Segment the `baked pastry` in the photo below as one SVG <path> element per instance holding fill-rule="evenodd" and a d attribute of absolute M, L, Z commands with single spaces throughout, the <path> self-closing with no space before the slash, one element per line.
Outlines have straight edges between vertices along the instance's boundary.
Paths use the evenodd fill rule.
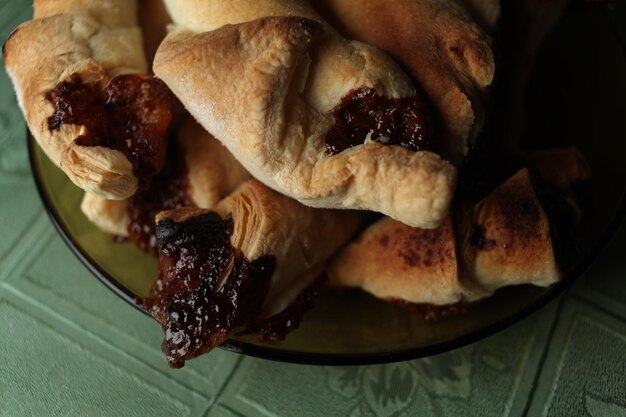
<path fill-rule="evenodd" d="M 363 289 L 376 297 L 392 302 L 409 303 L 419 305 L 453 305 L 463 301 L 473 301 L 486 295 L 485 291 L 468 281 L 462 270 L 462 253 L 457 250 L 457 244 L 462 234 L 458 232 L 458 227 L 450 216 L 437 229 L 427 229 L 413 228 L 389 218 L 383 218 L 365 230 L 333 260 L 328 272 L 330 285 Z"/>
<path fill-rule="evenodd" d="M 223 145 L 194 121 L 191 117 L 187 117 L 176 132 L 175 139 L 170 146 L 168 160 L 164 169 L 153 181 L 149 189 L 138 193 L 128 200 L 111 201 L 91 194 L 85 194 L 81 207 L 84 214 L 104 232 L 120 237 L 127 238 L 143 249 L 156 254 L 156 245 L 154 216 L 159 212 L 168 209 L 190 206 L 202 208 L 213 208 L 223 198 L 251 177 L 243 167 L 237 162 Z"/>
<path fill-rule="evenodd" d="M 125 199 L 132 195 L 160 171 L 165 160 L 166 138 L 171 120 L 171 95 L 165 84 L 147 74 L 147 66 L 143 50 L 141 32 L 136 21 L 136 1 L 120 0 L 38 0 L 34 2 L 35 19 L 22 24 L 11 34 L 4 47 L 4 62 L 15 88 L 19 102 L 30 130 L 41 147 L 54 163 L 60 166 L 74 183 L 88 192 L 109 199 Z"/>
<path fill-rule="evenodd" d="M 459 165 L 471 147 L 485 122 L 485 107 L 483 103 L 493 79 L 495 67 L 490 38 L 470 15 L 467 6 L 491 19 L 495 19 L 491 4 L 484 5 L 477 2 L 467 4 L 453 0 L 367 0 L 313 0 L 313 4 L 349 38 L 359 40 L 378 47 L 387 52 L 407 69 L 435 106 L 440 116 L 445 146 L 444 155 Z"/>
<path fill-rule="evenodd" d="M 236 330 L 252 326 L 263 328 L 263 323 L 285 312 L 323 273 L 327 260 L 350 239 L 363 222 L 362 214 L 346 211 L 312 209 L 271 190 L 257 181 L 253 180 L 243 184 L 239 189 L 224 200 L 213 211 L 197 209 L 182 209 L 163 212 L 157 216 L 157 235 L 159 243 L 160 272 L 149 297 L 143 300 L 143 304 L 154 318 L 161 324 L 165 333 L 164 349 L 171 367 L 182 367 L 185 361 L 212 350 Z M 298 319 L 292 316 L 286 321 Z"/>
<path fill-rule="evenodd" d="M 436 316 L 434 306 L 448 306 L 460 303 L 470 303 L 490 295 L 500 287 L 523 284 L 547 286 L 559 281 L 561 268 L 555 255 L 555 246 L 560 219 L 553 217 L 556 223 L 551 223 L 544 209 L 549 201 L 537 197 L 544 192 L 532 181 L 528 169 L 522 169 L 489 194 L 465 215 L 461 210 L 437 229 L 427 230 L 412 228 L 387 218 L 381 220 L 368 228 L 333 260 L 328 272 L 330 283 L 334 285 L 360 288 L 380 298 L 422 308 L 425 313 Z M 560 217 L 569 213 L 558 212 Z"/>
<path fill-rule="evenodd" d="M 225 2 L 193 0 L 167 0 L 166 4 L 178 28 L 167 37 L 157 52 L 154 64 L 155 73 L 164 80 L 193 116 L 222 142 L 254 177 L 272 188 L 311 207 L 375 210 L 412 226 L 435 227 L 446 217 L 455 185 L 456 169 L 430 151 L 437 146 L 430 135 L 429 116 L 424 103 L 416 95 L 411 81 L 389 57 L 375 48 L 343 39 L 316 15 L 305 1 L 265 0 L 252 2 L 240 0 Z"/>

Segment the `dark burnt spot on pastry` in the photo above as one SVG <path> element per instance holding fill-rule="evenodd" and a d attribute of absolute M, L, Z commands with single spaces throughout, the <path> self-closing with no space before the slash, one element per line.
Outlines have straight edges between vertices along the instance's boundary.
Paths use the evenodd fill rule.
<path fill-rule="evenodd" d="M 444 265 L 455 259 L 455 247 L 453 242 L 453 238 L 444 226 L 433 229 L 426 229 L 412 228 L 405 236 L 401 244 L 401 248 L 398 252 L 398 256 L 402 258 L 407 267 L 414 268 L 418 267 L 423 268 L 430 268 L 434 266 Z"/>
<path fill-rule="evenodd" d="M 297 296 L 295 300 L 291 302 L 287 308 L 278 314 L 264 321 L 249 332 L 256 335 L 257 339 L 262 342 L 275 342 L 285 340 L 286 336 L 292 331 L 298 328 L 302 321 L 304 313 L 314 307 L 314 301 L 322 290 L 326 281 L 325 277 L 321 277 L 311 284 Z"/>
<path fill-rule="evenodd" d="M 179 145 L 172 140 L 168 150 L 168 157 L 162 170 L 151 182 L 150 187 L 146 190 L 140 191 L 130 198 L 127 205 L 128 221 L 127 227 L 129 240 L 142 250 L 156 256 L 158 254 L 157 245 L 155 216 L 162 211 L 196 206 L 190 196 L 190 186 L 188 178 L 188 170 Z"/>
<path fill-rule="evenodd" d="M 476 250 L 483 251 L 487 251 L 492 249 L 497 246 L 497 241 L 493 239 L 487 239 L 486 234 L 486 228 L 482 225 L 474 225 L 470 239 L 470 243 Z"/>
<path fill-rule="evenodd" d="M 454 304 L 444 305 L 439 305 L 423 303 L 413 303 L 397 298 L 392 298 L 387 301 L 402 308 L 413 311 L 421 315 L 426 321 L 438 321 L 445 318 L 448 318 L 468 313 L 470 309 L 470 304 L 462 301 Z"/>
<path fill-rule="evenodd" d="M 248 325 L 260 312 L 268 291 L 276 261 L 273 256 L 264 256 L 252 261 L 246 259 L 242 253 L 231 246 L 230 240 L 233 230 L 233 221 L 231 217 L 224 219 L 211 211 L 179 222 L 166 217 L 158 222 L 156 231 L 159 248 L 160 269 L 158 278 L 151 290 L 150 296 L 143 301 L 143 305 L 163 328 L 165 337 L 162 347 L 167 356 L 170 366 L 178 368 L 183 366 L 185 361 L 206 353 L 216 347 L 237 327 Z"/>
<path fill-rule="evenodd" d="M 387 248 L 389 244 L 390 240 L 389 236 L 385 234 L 385 235 L 380 236 L 379 241 L 380 245 L 384 248 Z"/>
<path fill-rule="evenodd" d="M 335 155 L 349 148 L 363 144 L 369 139 L 387 145 L 398 145 L 412 151 L 430 150 L 433 146 L 430 116 L 430 112 L 424 103 L 416 97 L 396 99 L 388 98 L 380 95 L 372 88 L 361 88 L 351 91 L 331 113 L 335 123 L 326 135 L 325 139 L 328 155 Z"/>
<path fill-rule="evenodd" d="M 133 74 L 121 75 L 112 79 L 103 90 L 96 85 L 83 82 L 79 74 L 74 73 L 67 80 L 61 82 L 45 96 L 54 106 L 55 110 L 48 120 L 48 127 L 51 132 L 66 124 L 85 126 L 85 134 L 76 138 L 76 143 L 83 146 L 100 146 L 120 151 L 129 159 L 140 182 L 140 187 L 145 188 L 149 182 L 161 169 L 165 160 L 168 132 L 172 118 L 172 99 L 168 88 L 161 80 L 151 77 Z"/>

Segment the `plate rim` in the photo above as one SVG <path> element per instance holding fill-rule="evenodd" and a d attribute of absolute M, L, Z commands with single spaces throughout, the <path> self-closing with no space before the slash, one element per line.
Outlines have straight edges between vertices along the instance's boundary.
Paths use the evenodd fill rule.
<path fill-rule="evenodd" d="M 258 358 L 282 362 L 307 365 L 341 366 L 370 365 L 405 361 L 439 354 L 458 349 L 498 333 L 536 312 L 560 295 L 578 279 L 597 259 L 602 252 L 613 239 L 618 228 L 626 217 L 626 193 L 618 205 L 615 215 L 593 246 L 582 258 L 559 282 L 548 288 L 542 297 L 518 311 L 491 324 L 453 339 L 415 348 L 404 349 L 396 351 L 351 354 L 298 352 L 267 346 L 260 346 L 229 338 L 218 347 L 224 350 Z M 99 266 L 95 260 L 82 248 L 71 234 L 53 204 L 43 183 L 41 171 L 35 155 L 36 142 L 27 127 L 26 136 L 29 160 L 34 181 L 45 210 L 54 227 L 70 250 L 89 271 L 106 287 L 137 310 L 149 316 L 148 312 L 135 302 L 135 295 Z"/>

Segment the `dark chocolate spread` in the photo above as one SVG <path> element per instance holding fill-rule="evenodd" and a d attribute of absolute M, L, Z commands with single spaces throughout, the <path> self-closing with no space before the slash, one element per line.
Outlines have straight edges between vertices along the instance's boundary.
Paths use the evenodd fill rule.
<path fill-rule="evenodd" d="M 400 299 L 395 299 L 395 298 L 388 301 L 403 308 L 414 311 L 423 316 L 426 321 L 438 321 L 444 318 L 448 318 L 463 314 L 467 314 L 469 311 L 470 304 L 463 302 L 447 305 L 438 305 L 422 303 L 413 303 Z"/>
<path fill-rule="evenodd" d="M 155 216 L 161 211 L 187 207 L 195 207 L 195 203 L 191 199 L 189 191 L 188 170 L 178 145 L 174 142 L 169 146 L 168 157 L 162 171 L 152 179 L 150 186 L 147 190 L 139 192 L 129 199 L 127 208 L 128 218 L 128 239 L 141 249 L 154 255 L 158 255 L 157 246 Z"/>
<path fill-rule="evenodd" d="M 146 187 L 150 179 L 161 170 L 165 159 L 167 144 L 166 138 L 172 118 L 171 97 L 169 90 L 163 82 L 153 77 L 137 75 L 121 75 L 112 79 L 103 90 L 96 85 L 85 83 L 78 74 L 72 74 L 68 81 L 61 82 L 45 96 L 55 107 L 54 113 L 47 119 L 50 132 L 56 130 L 65 124 L 83 125 L 86 129 L 86 133 L 76 139 L 76 143 L 85 146 L 101 146 L 120 151 L 128 157 L 140 182 L 140 187 Z"/>
<path fill-rule="evenodd" d="M 165 333 L 165 339 L 162 346 L 171 367 L 180 368 L 188 360 L 210 351 L 223 341 L 235 328 L 249 324 L 260 312 L 268 291 L 276 260 L 273 256 L 265 256 L 252 261 L 247 260 L 242 254 L 231 246 L 230 239 L 233 229 L 233 221 L 230 217 L 223 221 L 216 213 L 210 212 L 179 222 L 164 218 L 156 225 L 160 256 L 160 274 L 152 289 L 149 298 L 143 300 L 143 305 L 162 326 Z"/>
<path fill-rule="evenodd" d="M 285 340 L 286 336 L 292 331 L 298 328 L 302 321 L 304 312 L 312 308 L 315 300 L 325 285 L 326 279 L 324 277 L 316 280 L 297 296 L 295 300 L 291 302 L 286 309 L 274 316 L 267 319 L 247 333 L 254 333 L 259 341 L 264 342 L 273 342 Z"/>
<path fill-rule="evenodd" d="M 335 155 L 347 149 L 364 143 L 368 137 L 372 140 L 387 145 L 398 145 L 412 151 L 427 150 L 432 149 L 432 134 L 428 111 L 425 105 L 415 97 L 411 98 L 391 99 L 378 95 L 374 89 L 368 88 L 362 88 L 350 92 L 332 112 L 335 123 L 327 134 L 325 139 L 328 154 Z"/>

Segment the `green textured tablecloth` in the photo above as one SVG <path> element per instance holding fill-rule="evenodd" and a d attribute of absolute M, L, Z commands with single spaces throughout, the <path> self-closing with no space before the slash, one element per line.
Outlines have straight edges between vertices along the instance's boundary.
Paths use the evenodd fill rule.
<path fill-rule="evenodd" d="M 462 349 L 430 358 L 391 365 L 343 368 L 299 366 L 255 359 L 219 350 L 187 364 L 183 370 L 170 370 L 159 348 L 162 335 L 157 325 L 116 297 L 90 275 L 58 237 L 42 207 L 32 179 L 27 159 L 24 123 L 4 69 L 0 73 L 0 291 L 0 417 L 45 416 L 195 416 L 390 416 L 394 415 L 437 416 L 577 416 L 626 416 L 626 222 L 600 260 L 567 294 L 524 321 L 499 334 Z M 31 17 L 30 0 L 0 0 L 0 39 L 3 43 L 15 25 Z"/>

